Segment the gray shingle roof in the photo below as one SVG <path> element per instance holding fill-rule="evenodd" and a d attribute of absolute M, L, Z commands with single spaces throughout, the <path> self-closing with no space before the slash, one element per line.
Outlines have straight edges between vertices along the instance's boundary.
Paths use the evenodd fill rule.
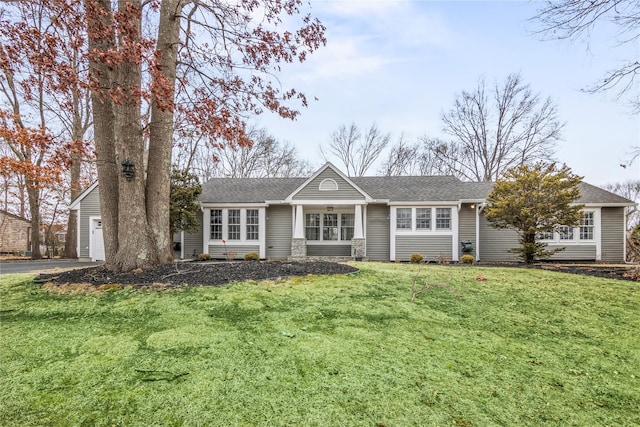
<path fill-rule="evenodd" d="M 203 184 L 203 192 L 200 197 L 200 201 L 206 203 L 260 203 L 269 200 L 284 200 L 288 195 L 305 182 L 308 178 L 214 178 Z"/>
<path fill-rule="evenodd" d="M 396 202 L 432 201 L 437 202 L 467 200 L 482 200 L 486 198 L 493 187 L 493 183 L 481 182 L 463 182 L 452 176 L 401 176 L 397 177 L 355 177 L 350 179 L 374 199 Z M 203 184 L 203 190 L 200 200 L 205 203 L 258 203 L 283 200 L 305 182 L 308 178 L 214 178 Z M 581 183 L 580 187 L 581 193 L 580 203 L 615 204 L 629 204 L 634 202 L 588 183 Z"/>
<path fill-rule="evenodd" d="M 375 199 L 383 199 L 393 201 L 456 201 L 460 198 L 462 182 L 457 178 L 453 176 L 396 176 L 392 177 L 366 177 L 352 178 L 353 182 Z"/>

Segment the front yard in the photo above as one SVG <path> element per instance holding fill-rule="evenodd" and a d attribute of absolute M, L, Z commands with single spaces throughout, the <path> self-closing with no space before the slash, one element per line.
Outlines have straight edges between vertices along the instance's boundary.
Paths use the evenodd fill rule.
<path fill-rule="evenodd" d="M 404 264 L 359 263 L 360 274 L 304 277 L 287 280 L 239 283 L 227 286 L 163 290 L 126 288 L 101 291 L 48 289 L 32 283 L 30 275 L 0 276 L 0 426 L 108 426 L 353 425 L 375 426 L 598 425 L 640 425 L 640 284 L 529 269 L 425 266 L 418 281 L 446 285 L 423 292 L 411 303 L 411 284 L 418 267 Z"/>

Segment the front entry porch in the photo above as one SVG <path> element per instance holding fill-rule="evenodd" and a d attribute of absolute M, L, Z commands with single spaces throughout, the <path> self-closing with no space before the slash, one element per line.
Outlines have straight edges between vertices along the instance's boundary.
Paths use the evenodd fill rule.
<path fill-rule="evenodd" d="M 366 238 L 364 234 L 363 207 L 359 203 L 352 206 L 305 206 L 299 203 L 294 210 L 294 232 L 291 248 L 291 259 L 295 260 L 306 259 L 334 259 L 338 258 L 342 261 L 355 259 L 360 261 L 366 257 Z"/>

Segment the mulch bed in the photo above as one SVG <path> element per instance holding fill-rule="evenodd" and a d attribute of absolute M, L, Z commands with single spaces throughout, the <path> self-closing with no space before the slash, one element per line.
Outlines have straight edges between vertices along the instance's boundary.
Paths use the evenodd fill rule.
<path fill-rule="evenodd" d="M 230 283 L 248 280 L 256 281 L 282 279 L 296 276 L 346 274 L 360 271 L 353 266 L 332 262 L 245 261 L 241 262 L 186 262 L 167 264 L 163 266 L 120 273 L 115 273 L 101 266 L 71 270 L 59 273 L 42 274 L 34 281 L 42 283 L 47 282 L 57 285 L 71 284 L 106 285 L 112 284 L 144 286 L 161 284 L 167 287 L 188 286 L 219 286 Z M 477 265 L 524 268 L 534 268 L 574 274 L 579 274 L 604 278 L 634 281 L 640 281 L 640 272 L 637 268 L 624 266 L 610 266 L 598 264 L 586 265 L 543 263 L 529 266 L 519 263 L 481 263 Z M 464 266 L 461 264 L 452 264 L 452 266 Z"/>
<path fill-rule="evenodd" d="M 512 263 L 514 262 L 502 263 L 495 262 L 493 263 L 480 263 L 475 265 L 523 268 L 530 268 L 546 270 L 564 273 L 575 274 L 604 278 L 631 281 L 640 281 L 640 266 L 628 265 L 629 266 L 621 265 L 589 264 L 556 263 L 550 262 L 544 262 L 528 265 L 521 263 Z"/>
<path fill-rule="evenodd" d="M 41 274 L 35 282 L 48 282 L 56 284 L 75 284 L 80 283 L 94 285 L 116 284 L 144 286 L 156 284 L 161 284 L 172 287 L 177 286 L 218 286 L 234 282 L 249 280 L 259 281 L 264 280 L 286 278 L 295 276 L 341 274 L 353 273 L 360 270 L 352 266 L 333 262 L 310 262 L 247 261 L 243 262 L 189 262 L 173 263 L 147 269 L 139 269 L 128 272 L 119 273 L 113 272 L 101 266 L 66 271 L 61 273 L 49 274 Z"/>

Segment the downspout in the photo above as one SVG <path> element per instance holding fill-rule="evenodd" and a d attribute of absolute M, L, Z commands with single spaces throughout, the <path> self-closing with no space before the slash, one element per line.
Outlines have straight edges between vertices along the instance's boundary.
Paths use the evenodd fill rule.
<path fill-rule="evenodd" d="M 623 262 L 627 264 L 627 210 L 625 207 L 623 210 Z"/>
<path fill-rule="evenodd" d="M 480 254 L 480 213 L 484 210 L 486 206 L 486 202 L 481 202 L 476 208 L 476 261 L 479 261 L 481 259 Z"/>

